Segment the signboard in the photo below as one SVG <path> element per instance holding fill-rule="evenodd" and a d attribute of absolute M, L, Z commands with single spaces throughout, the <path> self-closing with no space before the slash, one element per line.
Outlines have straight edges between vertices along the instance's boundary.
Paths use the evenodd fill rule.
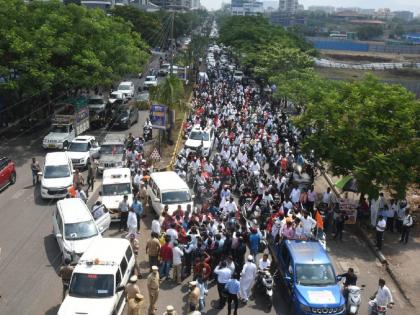
<path fill-rule="evenodd" d="M 151 154 L 150 157 L 152 160 L 159 161 L 161 158 L 159 153 L 157 149 L 155 148 Z"/>
<path fill-rule="evenodd" d="M 355 224 L 357 219 L 357 208 L 358 206 L 357 202 L 351 200 L 345 199 L 340 199 L 339 202 L 340 211 L 345 214 L 348 218 L 345 223 L 348 224 Z"/>
<path fill-rule="evenodd" d="M 166 130 L 166 119 L 167 107 L 163 105 L 152 105 L 150 111 L 150 119 L 152 126 L 153 129 L 159 129 Z"/>

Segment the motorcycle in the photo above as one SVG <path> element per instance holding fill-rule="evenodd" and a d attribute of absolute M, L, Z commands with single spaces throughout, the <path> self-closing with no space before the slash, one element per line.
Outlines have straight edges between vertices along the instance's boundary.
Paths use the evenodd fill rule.
<path fill-rule="evenodd" d="M 387 311 L 388 307 L 383 305 L 377 305 L 376 302 L 372 309 L 372 315 L 386 315 L 387 313 Z"/>
<path fill-rule="evenodd" d="M 256 284 L 256 288 L 257 292 L 259 292 L 264 295 L 267 300 L 267 304 L 268 311 L 270 311 L 272 307 L 273 303 L 273 289 L 274 285 L 273 274 L 272 276 L 269 270 L 259 270 L 258 272 L 258 276 Z"/>
<path fill-rule="evenodd" d="M 152 140 L 152 128 L 150 126 L 146 126 L 144 127 L 143 128 L 143 137 L 145 142 Z"/>

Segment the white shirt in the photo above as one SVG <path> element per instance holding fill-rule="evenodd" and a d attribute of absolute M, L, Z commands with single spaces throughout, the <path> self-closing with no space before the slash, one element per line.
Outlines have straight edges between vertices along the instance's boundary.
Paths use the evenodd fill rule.
<path fill-rule="evenodd" d="M 300 199 L 300 195 L 301 193 L 299 189 L 293 188 L 293 189 L 290 195 L 290 198 L 293 203 L 298 203 Z"/>
<path fill-rule="evenodd" d="M 182 257 L 184 254 L 182 250 L 177 246 L 176 245 L 173 249 L 173 263 L 174 265 L 178 265 L 182 263 Z"/>
<path fill-rule="evenodd" d="M 221 268 L 218 266 L 217 266 L 214 271 L 215 274 L 217 274 L 217 281 L 222 284 L 223 284 L 227 283 L 230 279 L 232 274 L 231 270 L 227 267 Z"/>
<path fill-rule="evenodd" d="M 403 221 L 403 226 L 411 227 L 413 224 L 413 220 L 411 215 L 409 214 L 410 215 L 405 215 Z"/>
<path fill-rule="evenodd" d="M 390 303 L 393 303 L 393 298 L 391 292 L 387 286 L 383 286 L 385 287 L 379 287 L 379 288 L 376 294 L 376 301 L 377 305 L 382 306 L 386 306 Z"/>
<path fill-rule="evenodd" d="M 157 233 L 159 236 L 161 232 L 161 225 L 159 221 L 159 220 L 156 219 L 152 221 L 152 223 L 151 228 L 152 232 Z"/>
<path fill-rule="evenodd" d="M 169 235 L 171 238 L 170 244 L 172 245 L 174 241 L 178 239 L 178 232 L 174 229 L 170 228 L 166 231 L 166 235 Z"/>
<path fill-rule="evenodd" d="M 386 221 L 387 220 L 383 219 L 379 221 L 378 221 L 376 225 L 376 230 L 380 232 L 384 232 L 386 228 Z"/>
<path fill-rule="evenodd" d="M 313 218 L 308 215 L 306 219 L 304 216 L 301 216 L 300 220 L 301 220 L 303 228 L 303 232 L 306 236 L 310 236 L 312 233 L 312 229 L 315 228 L 316 224 L 316 222 Z"/>
<path fill-rule="evenodd" d="M 271 264 L 270 260 L 268 258 L 265 262 L 262 257 L 259 261 L 259 269 L 263 270 L 265 269 L 269 269 Z"/>
<path fill-rule="evenodd" d="M 128 214 L 127 223 L 127 227 L 137 227 L 137 217 L 135 212 L 131 211 Z"/>
<path fill-rule="evenodd" d="M 324 192 L 322 199 L 322 202 L 325 203 L 329 204 L 331 199 L 331 193 Z"/>
<path fill-rule="evenodd" d="M 133 181 L 135 185 L 140 186 L 143 176 L 140 174 L 136 174 L 134 177 Z"/>

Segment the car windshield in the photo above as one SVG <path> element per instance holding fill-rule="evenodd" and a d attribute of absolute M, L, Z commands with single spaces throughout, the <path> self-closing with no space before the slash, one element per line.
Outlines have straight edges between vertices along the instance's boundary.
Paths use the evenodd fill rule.
<path fill-rule="evenodd" d="M 192 131 L 190 135 L 189 139 L 196 140 L 210 141 L 209 140 L 209 134 L 205 132 L 199 131 Z"/>
<path fill-rule="evenodd" d="M 69 177 L 70 175 L 70 173 L 68 165 L 53 165 L 51 166 L 46 166 L 45 169 L 44 174 L 44 178 L 48 178 L 46 179 L 53 178 L 62 178 Z"/>
<path fill-rule="evenodd" d="M 146 77 L 146 80 L 144 81 L 155 81 L 156 80 L 155 77 L 148 77 L 150 76 Z"/>
<path fill-rule="evenodd" d="M 162 203 L 165 204 L 172 204 L 189 202 L 191 201 L 191 197 L 189 192 L 187 191 L 171 191 L 173 192 L 168 192 L 162 193 Z"/>
<path fill-rule="evenodd" d="M 109 196 L 126 195 L 131 194 L 131 184 L 129 183 L 121 183 L 117 184 L 109 184 L 103 185 L 102 194 L 104 196 Z"/>
<path fill-rule="evenodd" d="M 100 105 L 104 104 L 104 101 L 102 99 L 98 98 L 99 99 L 89 99 L 88 101 L 88 105 Z"/>
<path fill-rule="evenodd" d="M 99 234 L 98 233 L 95 222 L 93 221 L 87 221 L 85 222 L 81 222 L 75 223 L 65 224 L 64 228 L 65 234 L 65 239 L 68 240 L 79 240 L 91 238 Z"/>
<path fill-rule="evenodd" d="M 335 279 L 332 264 L 296 264 L 296 280 L 298 284 L 306 286 L 322 286 L 335 284 Z"/>
<path fill-rule="evenodd" d="M 235 74 L 237 76 L 241 76 L 244 74 L 242 72 L 238 71 L 236 71 Z"/>
<path fill-rule="evenodd" d="M 122 99 L 122 94 L 118 92 L 116 93 L 117 92 L 113 92 L 112 94 L 111 92 L 110 98 L 113 99 Z"/>
<path fill-rule="evenodd" d="M 107 274 L 93 274 L 73 273 L 69 290 L 69 295 L 74 297 L 89 298 L 104 298 L 113 296 L 114 292 L 114 276 Z"/>
<path fill-rule="evenodd" d="M 127 117 L 129 114 L 128 110 L 124 108 L 119 108 L 117 111 L 118 118 L 119 117 Z"/>
<path fill-rule="evenodd" d="M 52 125 L 51 130 L 51 132 L 56 133 L 68 133 L 68 126 L 66 125 Z"/>
<path fill-rule="evenodd" d="M 149 93 L 142 93 L 138 95 L 137 96 L 137 100 L 144 101 L 148 101 L 149 99 Z"/>
<path fill-rule="evenodd" d="M 87 152 L 89 150 L 88 143 L 74 142 L 72 142 L 69 144 L 68 151 L 75 152 Z"/>
<path fill-rule="evenodd" d="M 129 90 L 131 89 L 130 85 L 119 85 L 118 90 L 124 91 Z"/>
<path fill-rule="evenodd" d="M 100 151 L 101 149 L 101 154 L 123 154 L 125 149 L 124 145 L 102 145 Z"/>

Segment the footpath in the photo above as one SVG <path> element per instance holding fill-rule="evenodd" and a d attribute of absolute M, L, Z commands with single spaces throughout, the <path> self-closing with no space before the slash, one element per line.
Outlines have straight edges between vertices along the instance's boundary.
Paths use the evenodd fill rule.
<path fill-rule="evenodd" d="M 378 278 L 384 278 L 391 290 L 396 304 L 390 314 L 405 314 L 412 313 L 413 307 L 420 308 L 420 296 L 417 291 L 420 286 L 420 274 L 416 270 L 420 256 L 420 232 L 412 233 L 408 244 L 406 246 L 399 243 L 400 234 L 396 232 L 386 232 L 382 251 L 378 251 L 374 244 L 375 234 L 373 229 L 369 229 L 358 223 L 354 225 L 346 225 L 344 233 L 343 241 L 334 241 L 330 234 L 327 241 L 327 246 L 330 256 L 334 259 L 337 272 L 345 272 L 350 267 L 354 268 L 359 280 L 357 284 L 366 286 L 362 295 L 363 300 L 361 309 L 367 309 L 367 304 L 369 297 L 376 291 Z M 324 192 L 331 184 L 335 180 L 322 176 L 318 176 L 315 182 L 315 190 L 320 193 Z"/>

